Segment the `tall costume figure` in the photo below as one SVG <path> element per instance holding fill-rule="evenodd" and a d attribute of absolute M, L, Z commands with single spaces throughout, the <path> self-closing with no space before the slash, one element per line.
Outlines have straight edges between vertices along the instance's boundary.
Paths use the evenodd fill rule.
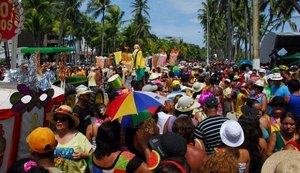
<path fill-rule="evenodd" d="M 134 50 L 132 56 L 132 72 L 134 73 L 133 71 L 137 72 L 136 73 L 136 80 L 138 81 L 142 81 L 143 78 L 145 73 L 145 68 L 146 68 L 145 64 L 145 60 L 143 56 L 142 51 L 139 45 L 137 44 L 134 45 Z"/>

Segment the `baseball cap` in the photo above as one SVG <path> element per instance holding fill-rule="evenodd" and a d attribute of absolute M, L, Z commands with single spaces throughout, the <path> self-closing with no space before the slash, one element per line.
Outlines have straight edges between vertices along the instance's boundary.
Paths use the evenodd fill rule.
<path fill-rule="evenodd" d="M 218 106 L 218 99 L 217 101 L 216 97 L 212 96 L 209 96 L 209 97 L 205 99 L 204 104 L 205 105 L 209 107 L 214 107 Z"/>
<path fill-rule="evenodd" d="M 43 153 L 47 153 L 54 150 L 56 148 L 57 142 L 55 139 L 55 136 L 53 132 L 50 128 L 44 127 L 39 127 L 35 129 L 27 136 L 26 141 L 28 144 L 30 150 L 35 152 L 43 154 Z"/>
<path fill-rule="evenodd" d="M 187 143 L 185 139 L 181 136 L 175 133 L 170 132 L 162 135 L 155 135 L 150 138 L 149 143 L 152 149 L 155 150 L 159 153 L 161 157 L 165 158 L 174 157 L 184 157 L 186 153 L 187 149 Z"/>

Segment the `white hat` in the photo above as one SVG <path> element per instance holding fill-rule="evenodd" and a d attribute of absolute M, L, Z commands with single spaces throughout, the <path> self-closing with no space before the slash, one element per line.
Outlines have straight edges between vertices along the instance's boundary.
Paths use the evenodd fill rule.
<path fill-rule="evenodd" d="M 267 80 L 270 80 L 272 78 L 273 74 L 269 74 L 268 76 L 267 74 Z"/>
<path fill-rule="evenodd" d="M 175 109 L 180 112 L 187 112 L 191 111 L 196 108 L 200 107 L 200 103 L 196 102 L 192 97 L 186 96 L 182 96 L 178 101 L 175 106 Z"/>
<path fill-rule="evenodd" d="M 79 96 L 85 94 L 92 93 L 93 91 L 88 88 L 88 87 L 84 85 L 80 85 L 76 87 L 77 96 Z"/>
<path fill-rule="evenodd" d="M 281 150 L 283 151 L 279 151 L 271 155 L 264 163 L 262 167 L 261 173 L 269 173 L 273 172 L 278 173 L 299 173 L 300 171 L 300 152 L 295 150 Z"/>
<path fill-rule="evenodd" d="M 195 82 L 192 87 L 194 93 L 195 92 L 200 92 L 205 86 L 205 84 L 199 82 Z"/>
<path fill-rule="evenodd" d="M 260 73 L 265 73 L 266 75 L 266 70 L 261 68 L 257 71 Z"/>
<path fill-rule="evenodd" d="M 146 91 L 151 92 L 155 91 L 159 88 L 158 87 L 157 85 L 146 84 L 148 85 L 144 85 L 142 89 L 142 91 Z"/>
<path fill-rule="evenodd" d="M 229 79 L 225 79 L 225 81 L 228 81 L 226 82 L 231 83 L 231 80 Z"/>
<path fill-rule="evenodd" d="M 261 80 L 257 80 L 255 83 L 255 85 L 263 87 L 265 86 L 264 82 Z"/>
<path fill-rule="evenodd" d="M 220 129 L 220 134 L 222 142 L 226 145 L 232 147 L 237 147 L 243 144 L 244 140 L 244 135 L 243 130 L 239 123 L 237 121 L 231 120 L 226 120 L 222 125 Z"/>
<path fill-rule="evenodd" d="M 151 73 L 150 77 L 149 75 L 149 80 L 154 80 L 160 77 L 161 75 L 162 74 L 158 73 L 154 72 L 156 73 Z"/>
<path fill-rule="evenodd" d="M 280 73 L 274 73 L 271 78 L 271 80 L 282 80 L 283 78 Z"/>
<path fill-rule="evenodd" d="M 185 86 L 181 86 L 181 91 L 191 90 L 192 92 L 193 89 L 189 87 Z"/>

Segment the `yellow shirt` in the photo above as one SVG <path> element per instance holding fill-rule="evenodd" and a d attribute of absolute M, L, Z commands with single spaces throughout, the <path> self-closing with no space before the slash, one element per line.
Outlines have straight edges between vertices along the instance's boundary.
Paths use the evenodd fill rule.
<path fill-rule="evenodd" d="M 145 65 L 145 60 L 144 58 L 141 50 L 135 49 L 132 55 L 132 67 L 136 69 L 143 68 L 147 67 Z M 136 61 L 135 59 L 136 57 Z"/>
<path fill-rule="evenodd" d="M 67 173 L 84 173 L 87 166 L 86 160 L 82 159 L 77 161 L 73 160 L 72 155 L 75 151 L 77 151 L 83 153 L 89 153 L 92 148 L 91 144 L 86 137 L 82 133 L 78 132 L 70 141 L 65 144 L 58 144 L 54 152 L 54 157 L 55 167 L 56 167 L 62 170 Z"/>
<path fill-rule="evenodd" d="M 239 92 L 237 96 L 236 103 L 236 114 L 237 116 L 241 116 L 243 114 L 241 110 L 241 107 L 245 105 L 246 101 L 245 101 L 242 99 L 244 95 L 243 93 Z"/>

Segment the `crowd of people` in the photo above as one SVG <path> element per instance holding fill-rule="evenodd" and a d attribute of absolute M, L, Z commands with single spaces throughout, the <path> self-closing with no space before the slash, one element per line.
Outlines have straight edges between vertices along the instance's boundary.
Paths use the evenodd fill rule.
<path fill-rule="evenodd" d="M 258 69 L 252 69 L 251 65 L 245 65 L 243 69 L 231 62 L 217 62 L 209 66 L 204 66 L 199 63 L 182 62 L 175 65 L 167 65 L 146 70 L 147 65 L 135 62 L 133 69 L 126 69 L 122 64 L 110 66 L 105 72 L 98 67 L 92 66 L 88 69 L 78 68 L 78 72 L 89 79 L 88 86 L 80 85 L 76 87 L 76 104 L 66 103 L 53 111 L 53 122 L 54 128 L 40 127 L 31 132 L 27 138 L 27 142 L 32 156 L 31 159 L 18 160 L 8 172 L 91 172 L 95 173 L 110 172 L 154 172 L 195 173 L 199 172 L 208 173 L 212 172 L 229 173 L 246 173 L 273 172 L 282 173 L 292 169 L 296 172 L 300 172 L 300 140 L 299 136 L 300 114 L 300 69 L 296 66 L 290 67 L 282 66 L 271 69 L 266 66 L 262 66 Z M 122 127 L 117 119 L 113 121 L 105 113 L 106 108 L 115 98 L 132 91 L 139 91 L 152 92 L 167 98 L 163 106 L 158 107 L 153 115 L 136 126 L 128 128 Z M 92 93 L 100 88 L 103 92 L 103 97 L 107 94 L 109 99 L 93 106 L 89 106 Z M 118 73 L 123 85 L 119 88 L 115 88 L 109 85 L 109 78 Z M 137 46 L 134 55 L 136 59 L 141 52 Z M 159 158 L 153 158 L 153 150 L 159 154 Z M 153 159 L 158 162 L 156 166 L 151 165 Z M 137 73 L 132 76 L 133 70 Z"/>

